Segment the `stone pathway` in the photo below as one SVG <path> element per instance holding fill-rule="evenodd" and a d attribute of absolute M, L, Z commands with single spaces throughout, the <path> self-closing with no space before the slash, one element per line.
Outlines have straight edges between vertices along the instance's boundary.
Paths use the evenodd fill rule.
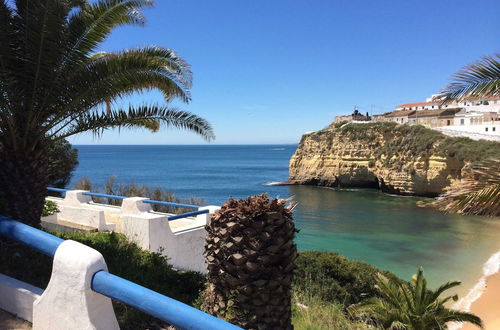
<path fill-rule="evenodd" d="M 28 330 L 32 328 L 31 323 L 21 319 L 13 315 L 2 310 L 0 310 L 0 329 L 5 330 Z"/>

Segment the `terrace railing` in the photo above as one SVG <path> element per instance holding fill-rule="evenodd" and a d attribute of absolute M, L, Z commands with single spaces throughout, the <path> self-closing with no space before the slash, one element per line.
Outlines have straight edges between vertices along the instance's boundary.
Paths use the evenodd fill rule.
<path fill-rule="evenodd" d="M 181 208 L 190 209 L 195 209 L 196 211 L 189 212 L 168 216 L 168 220 L 174 220 L 184 218 L 193 217 L 201 214 L 205 214 L 210 213 L 208 209 L 198 210 L 202 206 L 181 203 L 169 202 L 146 199 L 141 202 L 148 204 L 159 205 Z M 101 193 L 87 192 L 83 192 L 83 195 L 97 197 L 112 199 L 121 200 L 128 198 L 127 196 L 114 195 Z M 61 193 L 66 193 L 69 189 L 56 188 L 52 187 L 48 187 L 47 190 L 49 191 Z"/>
<path fill-rule="evenodd" d="M 49 285 L 45 291 L 33 304 L 33 318 L 34 326 L 40 329 L 48 328 L 55 329 L 74 329 L 89 326 L 98 329 L 114 329 L 118 327 L 114 314 L 106 320 L 106 311 L 112 311 L 110 304 L 103 296 L 119 301 L 153 316 L 181 329 L 240 329 L 240 328 L 187 305 L 107 272 L 104 260 L 98 252 L 84 245 L 68 240 L 64 240 L 55 236 L 0 215 L 0 235 L 22 243 L 45 254 L 54 258 L 53 272 Z M 90 271 L 90 287 L 86 287 L 85 281 L 81 282 L 83 287 L 72 286 L 64 287 L 60 277 L 70 279 L 79 274 Z M 82 266 L 86 261 L 67 262 L 77 258 L 85 259 L 86 256 L 103 259 L 101 264 L 97 261 L 91 262 L 83 269 L 66 269 L 72 265 Z M 83 301 L 84 306 L 71 306 L 72 301 L 80 305 Z M 49 308 L 43 308 L 44 304 L 50 303 Z M 63 322 L 69 322 L 70 319 L 72 324 L 57 324 Z M 46 314 L 51 313 L 55 315 L 40 315 L 42 311 Z M 88 294 L 89 290 L 100 295 Z M 53 278 L 59 275 L 59 282 Z M 50 285 L 53 281 L 59 285 Z M 94 273 L 95 265 L 99 265 Z M 0 307 L 1 305 L 2 295 L 0 295 Z M 55 296 L 57 300 L 49 300 Z M 70 277 L 63 277 L 66 273 Z M 60 301 L 67 297 L 67 301 Z M 88 307 L 87 311 L 81 310 Z"/>

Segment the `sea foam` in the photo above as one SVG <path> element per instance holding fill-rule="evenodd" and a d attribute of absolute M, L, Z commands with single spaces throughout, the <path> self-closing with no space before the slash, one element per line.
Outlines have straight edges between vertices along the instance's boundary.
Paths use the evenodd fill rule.
<path fill-rule="evenodd" d="M 282 185 L 285 183 L 283 182 L 272 181 L 270 182 L 263 183 L 264 186 L 275 186 Z"/>
<path fill-rule="evenodd" d="M 468 293 L 468 294 L 455 303 L 451 308 L 463 311 L 470 311 L 471 306 L 473 302 L 480 298 L 482 294 L 486 291 L 486 286 L 487 278 L 499 272 L 500 270 L 500 250 L 490 257 L 487 261 L 483 266 L 483 274 L 479 280 Z M 463 323 L 458 323 L 456 322 L 449 325 L 448 330 L 456 330 L 462 328 Z"/>

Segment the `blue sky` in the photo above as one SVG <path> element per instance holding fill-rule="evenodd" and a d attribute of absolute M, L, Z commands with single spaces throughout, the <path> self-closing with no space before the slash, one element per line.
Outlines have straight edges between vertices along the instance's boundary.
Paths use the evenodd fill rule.
<path fill-rule="evenodd" d="M 352 112 L 356 104 L 362 112 L 373 110 L 373 114 L 389 111 L 397 104 L 422 100 L 444 87 L 453 73 L 482 56 L 500 52 L 500 4 L 499 0 L 451 1 L 418 1 L 252 0 L 156 0 L 156 7 L 144 11 L 147 21 L 146 27 L 125 27 L 117 29 L 103 45 L 102 50 L 111 51 L 148 45 L 159 45 L 173 49 L 191 64 L 194 75 L 191 103 L 177 105 L 205 118 L 213 125 L 217 138 L 212 144 L 297 143 L 304 132 L 320 129 L 328 125 L 336 115 Z M 158 133 L 139 130 L 107 131 L 98 141 L 88 134 L 70 138 L 73 144 L 200 144 L 205 142 L 193 133 L 165 129 Z M 163 102 L 159 93 L 152 92 L 123 99 L 123 104 Z"/>

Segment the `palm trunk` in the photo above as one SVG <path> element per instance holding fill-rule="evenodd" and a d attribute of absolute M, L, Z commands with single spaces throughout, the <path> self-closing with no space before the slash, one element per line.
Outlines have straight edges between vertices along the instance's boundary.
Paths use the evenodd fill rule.
<path fill-rule="evenodd" d="M 46 189 L 48 181 L 47 176 L 47 160 L 45 150 L 39 143 L 36 149 L 27 151 L 23 148 L 13 147 L 4 141 L 0 150 L 0 214 L 5 215 L 17 220 L 35 227 L 39 227 L 41 215 L 47 190 Z"/>
<path fill-rule="evenodd" d="M 265 195 L 249 197 L 245 200 L 228 200 L 214 216 L 206 228 L 208 233 L 206 240 L 206 257 L 208 265 L 208 278 L 209 285 L 204 295 L 203 307 L 208 313 L 227 320 L 244 328 L 253 330 L 270 329 L 288 330 L 293 329 L 291 322 L 291 283 L 297 252 L 294 242 L 295 228 L 292 218 L 291 208 L 287 207 L 285 201 L 271 200 Z"/>

